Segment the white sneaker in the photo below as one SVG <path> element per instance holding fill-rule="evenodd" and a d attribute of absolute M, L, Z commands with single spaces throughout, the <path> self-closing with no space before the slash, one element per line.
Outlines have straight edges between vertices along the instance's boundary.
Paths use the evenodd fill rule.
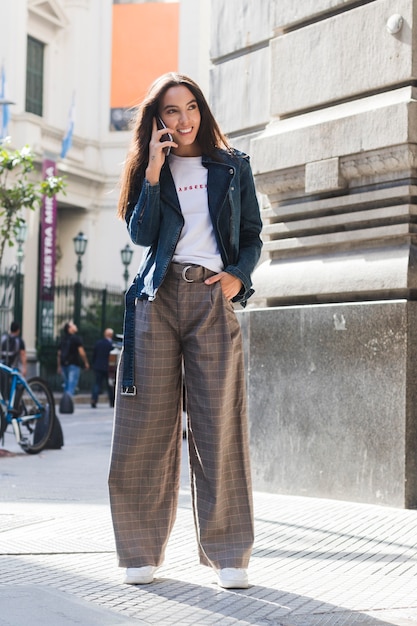
<path fill-rule="evenodd" d="M 223 588 L 229 589 L 236 588 L 245 589 L 249 587 L 247 570 L 243 569 L 233 568 L 224 568 L 216 571 L 218 578 L 218 584 Z"/>
<path fill-rule="evenodd" d="M 123 582 L 126 584 L 148 584 L 153 582 L 155 573 L 157 568 L 154 566 L 144 566 L 137 568 L 127 568 L 126 571 L 125 577 Z"/>

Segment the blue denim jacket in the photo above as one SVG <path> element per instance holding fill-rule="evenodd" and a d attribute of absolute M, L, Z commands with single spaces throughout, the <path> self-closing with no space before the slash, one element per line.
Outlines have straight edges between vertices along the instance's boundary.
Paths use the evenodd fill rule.
<path fill-rule="evenodd" d="M 251 170 L 248 157 L 238 152 L 231 154 L 219 149 L 219 162 L 204 156 L 201 163 L 208 169 L 208 201 L 210 214 L 215 234 L 225 271 L 239 278 L 243 285 L 242 290 L 233 300 L 244 305 L 252 293 L 251 275 L 259 258 L 262 246 L 260 235 L 262 224 Z M 153 300 L 163 280 L 170 264 L 184 224 L 179 202 L 169 165 L 165 163 L 161 171 L 159 184 L 152 186 L 145 180 L 138 200 L 132 211 L 128 211 L 126 217 L 129 233 L 133 243 L 147 247 L 136 281 L 136 298 Z"/>
<path fill-rule="evenodd" d="M 247 299 L 253 294 L 251 275 L 258 261 L 262 246 L 260 235 L 262 225 L 249 157 L 238 151 L 231 153 L 218 149 L 216 160 L 203 155 L 202 163 L 208 170 L 208 204 L 214 232 L 222 259 L 225 271 L 239 278 L 244 286 L 233 300 L 245 306 Z M 166 161 L 161 171 L 159 183 L 152 186 L 144 179 L 139 197 L 133 209 L 127 211 L 126 218 L 129 233 L 133 243 L 147 248 L 137 275 L 126 295 L 126 305 L 124 339 L 124 364 L 123 387 L 129 395 L 134 393 L 133 380 L 134 314 L 134 303 L 136 299 L 154 299 L 171 263 L 184 223 L 178 197 L 169 166 Z"/>

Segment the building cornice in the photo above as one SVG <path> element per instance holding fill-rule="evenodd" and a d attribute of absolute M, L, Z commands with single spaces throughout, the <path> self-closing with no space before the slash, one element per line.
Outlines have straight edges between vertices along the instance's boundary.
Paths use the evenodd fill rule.
<path fill-rule="evenodd" d="M 60 3 L 55 0 L 29 0 L 28 5 L 28 10 L 52 25 L 57 28 L 65 28 L 69 26 L 69 20 Z"/>

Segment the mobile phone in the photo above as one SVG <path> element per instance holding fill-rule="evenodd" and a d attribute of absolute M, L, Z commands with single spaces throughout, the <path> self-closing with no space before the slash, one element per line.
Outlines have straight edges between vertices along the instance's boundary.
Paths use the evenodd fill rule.
<path fill-rule="evenodd" d="M 173 136 L 169 133 L 167 133 L 162 135 L 160 140 L 161 142 L 168 141 L 173 141 Z M 160 117 L 157 117 L 157 128 L 160 129 L 166 128 L 166 126 L 163 121 Z M 165 148 L 164 149 L 166 155 L 167 157 L 170 153 L 171 147 L 169 146 Z"/>

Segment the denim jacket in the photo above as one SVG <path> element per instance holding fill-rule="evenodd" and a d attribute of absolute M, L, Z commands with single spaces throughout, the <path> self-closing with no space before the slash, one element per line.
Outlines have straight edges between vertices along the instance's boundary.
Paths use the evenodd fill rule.
<path fill-rule="evenodd" d="M 224 266 L 224 271 L 241 279 L 243 288 L 232 300 L 245 306 L 247 299 L 253 294 L 251 275 L 258 261 L 262 246 L 260 235 L 262 225 L 249 158 L 238 150 L 231 153 L 218 149 L 215 160 L 203 155 L 202 163 L 208 170 L 208 205 L 214 232 Z M 184 223 L 179 201 L 169 166 L 166 161 L 161 171 L 159 183 L 152 186 L 144 179 L 139 197 L 133 209 L 127 211 L 126 218 L 129 233 L 133 243 L 147 248 L 137 275 L 126 295 L 126 306 L 124 330 L 124 358 L 122 392 L 127 395 L 135 395 L 133 364 L 134 340 L 134 303 L 136 299 L 155 299 L 157 291 L 163 281 L 173 257 Z"/>
<path fill-rule="evenodd" d="M 251 275 L 259 258 L 262 246 L 260 235 L 262 224 L 251 170 L 248 157 L 238 152 L 231 154 L 222 150 L 218 150 L 219 161 L 203 156 L 202 163 L 208 170 L 208 204 L 214 231 L 224 267 L 224 271 L 238 277 L 243 285 L 242 291 L 232 300 L 244 305 L 253 292 L 251 280 Z M 179 201 L 169 166 L 166 162 L 161 171 L 160 182 L 152 187 L 145 179 L 139 198 L 133 210 L 127 213 L 126 217 L 129 233 L 133 243 L 147 247 L 136 280 L 136 298 L 153 300 L 168 270 L 184 224 Z"/>

